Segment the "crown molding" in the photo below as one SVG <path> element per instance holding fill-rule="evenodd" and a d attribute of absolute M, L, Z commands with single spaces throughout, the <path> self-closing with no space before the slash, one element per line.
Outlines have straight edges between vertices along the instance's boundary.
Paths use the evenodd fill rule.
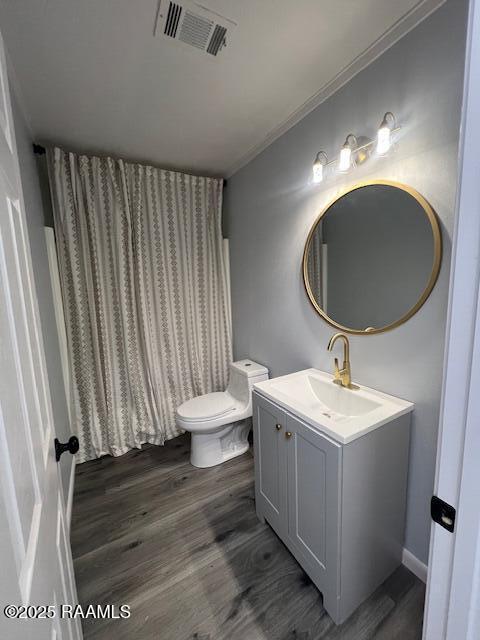
<path fill-rule="evenodd" d="M 298 108 L 290 114 L 288 118 L 270 131 L 262 141 L 252 147 L 234 163 L 228 169 L 225 174 L 228 179 L 307 115 L 335 93 L 355 76 L 380 56 L 420 23 L 446 2 L 446 0 L 422 0 L 395 23 L 367 48 Z"/>

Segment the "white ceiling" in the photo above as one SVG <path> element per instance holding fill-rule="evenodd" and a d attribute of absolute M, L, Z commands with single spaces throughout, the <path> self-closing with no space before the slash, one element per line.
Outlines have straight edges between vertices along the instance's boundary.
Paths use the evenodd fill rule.
<path fill-rule="evenodd" d="M 237 22 L 230 44 L 216 58 L 163 36 L 152 36 L 158 0 L 0 0 L 1 29 L 15 70 L 15 80 L 36 141 L 44 144 L 53 142 L 78 151 L 105 153 L 206 174 L 227 176 L 242 165 L 435 8 L 442 0 L 217 0 L 201 0 L 202 4 Z"/>

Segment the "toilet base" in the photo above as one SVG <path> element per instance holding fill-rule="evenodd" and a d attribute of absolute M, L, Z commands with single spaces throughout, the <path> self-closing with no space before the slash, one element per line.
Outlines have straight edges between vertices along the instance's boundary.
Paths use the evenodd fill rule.
<path fill-rule="evenodd" d="M 190 461 L 192 465 L 198 468 L 205 468 L 212 467 L 227 461 L 244 453 L 249 449 L 248 435 L 251 428 L 251 418 L 233 423 L 222 428 L 218 431 L 211 433 L 192 433 L 191 440 L 191 454 Z"/>

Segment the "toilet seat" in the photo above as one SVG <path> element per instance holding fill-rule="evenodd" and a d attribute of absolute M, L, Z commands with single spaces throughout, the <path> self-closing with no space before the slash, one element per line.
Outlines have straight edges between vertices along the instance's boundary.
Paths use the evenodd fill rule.
<path fill-rule="evenodd" d="M 233 398 L 225 392 L 215 392 L 196 397 L 183 403 L 177 410 L 177 414 L 180 419 L 191 422 L 199 422 L 217 419 L 233 410 L 235 406 Z"/>

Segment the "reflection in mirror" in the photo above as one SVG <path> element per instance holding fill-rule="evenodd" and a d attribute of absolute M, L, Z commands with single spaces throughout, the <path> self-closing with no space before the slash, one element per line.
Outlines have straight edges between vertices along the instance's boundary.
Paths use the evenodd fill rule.
<path fill-rule="evenodd" d="M 440 231 L 433 211 L 419 194 L 394 183 L 377 183 L 355 188 L 338 199 L 320 216 L 310 234 L 307 244 L 304 261 L 304 274 L 307 291 L 317 310 L 332 324 L 357 332 L 375 332 L 397 324 L 424 302 L 435 282 L 440 264 Z"/>

